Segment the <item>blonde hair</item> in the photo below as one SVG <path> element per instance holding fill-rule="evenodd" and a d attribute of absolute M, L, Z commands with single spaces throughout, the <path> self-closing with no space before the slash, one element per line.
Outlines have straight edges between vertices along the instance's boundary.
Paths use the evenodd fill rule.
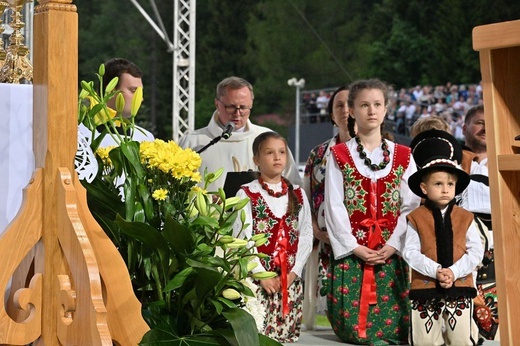
<path fill-rule="evenodd" d="M 430 116 L 428 117 L 419 118 L 412 126 L 410 130 L 410 135 L 412 138 L 421 133 L 425 131 L 433 129 L 445 131 L 451 133 L 450 127 L 446 121 L 442 118 L 438 116 Z"/>

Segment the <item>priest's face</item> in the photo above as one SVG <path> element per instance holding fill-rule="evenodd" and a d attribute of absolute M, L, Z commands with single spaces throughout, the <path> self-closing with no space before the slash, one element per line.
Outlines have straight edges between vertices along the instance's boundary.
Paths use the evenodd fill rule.
<path fill-rule="evenodd" d="M 226 125 L 230 122 L 235 123 L 235 131 L 242 128 L 246 125 L 250 115 L 253 104 L 253 100 L 251 92 L 247 86 L 239 89 L 235 89 L 227 88 L 226 93 L 218 98 L 215 99 L 215 106 L 218 112 L 218 119 L 222 125 Z"/>

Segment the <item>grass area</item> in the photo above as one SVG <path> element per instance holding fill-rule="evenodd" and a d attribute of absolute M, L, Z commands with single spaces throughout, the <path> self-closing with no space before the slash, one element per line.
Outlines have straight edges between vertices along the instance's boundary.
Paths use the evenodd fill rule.
<path fill-rule="evenodd" d="M 330 324 L 327 317 L 324 315 L 317 314 L 316 317 L 315 322 L 316 326 L 325 327 L 330 327 Z"/>

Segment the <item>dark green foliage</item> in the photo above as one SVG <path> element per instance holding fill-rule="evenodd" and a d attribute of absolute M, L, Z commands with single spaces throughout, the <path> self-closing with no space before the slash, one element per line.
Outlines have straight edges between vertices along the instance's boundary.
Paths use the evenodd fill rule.
<path fill-rule="evenodd" d="M 480 80 L 478 53 L 472 50 L 472 30 L 475 26 L 520 18 L 520 2 L 513 0 L 493 0 L 470 1 L 448 0 L 330 0 L 323 2 L 312 0 L 254 0 L 232 1 L 201 0 L 197 2 L 196 37 L 196 128 L 206 126 L 214 110 L 215 87 L 220 80 L 231 75 L 241 76 L 252 82 L 255 88 L 255 101 L 252 120 L 256 114 L 275 113 L 292 118 L 294 110 L 294 88 L 287 86 L 287 79 L 294 77 L 306 79 L 306 89 L 326 88 L 344 84 L 360 78 L 379 77 L 398 87 L 407 87 L 419 84 L 474 83 Z M 145 101 L 139 115 L 141 123 L 152 130 L 160 138 L 171 139 L 172 81 L 172 57 L 164 43 L 132 4 L 128 1 L 74 0 L 78 8 L 80 28 L 80 79 L 92 80 L 89 70 L 94 72 L 100 63 L 113 56 L 122 56 L 135 61 L 144 71 Z M 173 36 L 173 0 L 156 1 L 171 40 Z M 152 15 L 149 1 L 140 1 L 141 5 Z"/>

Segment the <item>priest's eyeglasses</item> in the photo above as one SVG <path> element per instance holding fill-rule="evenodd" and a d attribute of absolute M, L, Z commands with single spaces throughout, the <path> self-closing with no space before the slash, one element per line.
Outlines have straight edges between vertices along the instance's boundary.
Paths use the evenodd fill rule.
<path fill-rule="evenodd" d="M 236 113 L 238 111 L 240 115 L 245 116 L 249 115 L 251 111 L 252 107 L 242 106 L 236 107 L 238 106 L 232 105 L 230 105 L 226 104 L 219 99 L 217 99 L 224 107 L 227 113 L 227 114 L 232 115 Z"/>

